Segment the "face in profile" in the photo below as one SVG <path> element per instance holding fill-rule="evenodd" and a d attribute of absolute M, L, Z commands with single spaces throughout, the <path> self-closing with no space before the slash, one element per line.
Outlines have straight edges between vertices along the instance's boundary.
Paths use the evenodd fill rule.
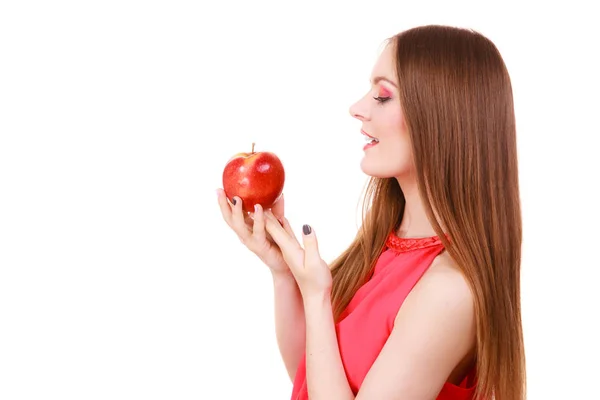
<path fill-rule="evenodd" d="M 361 168 L 364 173 L 372 177 L 383 178 L 400 177 L 409 174 L 412 170 L 412 156 L 409 138 L 398 93 L 399 83 L 396 75 L 395 54 L 393 47 L 388 44 L 383 50 L 373 68 L 371 79 L 371 88 L 363 97 L 350 107 L 350 115 L 362 122 L 361 132 L 365 137 L 364 157 L 361 162 Z"/>

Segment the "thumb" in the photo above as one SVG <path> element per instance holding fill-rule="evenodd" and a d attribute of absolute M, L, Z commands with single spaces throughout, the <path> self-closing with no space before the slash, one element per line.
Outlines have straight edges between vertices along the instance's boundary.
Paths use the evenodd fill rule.
<path fill-rule="evenodd" d="M 315 265 L 321 262 L 321 257 L 319 253 L 318 244 L 315 232 L 310 225 L 303 225 L 303 240 L 305 259 L 305 265 L 311 264 Z"/>

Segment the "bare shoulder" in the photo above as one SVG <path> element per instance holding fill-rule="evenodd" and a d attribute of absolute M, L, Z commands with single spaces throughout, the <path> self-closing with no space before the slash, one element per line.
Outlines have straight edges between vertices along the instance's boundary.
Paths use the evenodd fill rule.
<path fill-rule="evenodd" d="M 444 354 L 448 363 L 446 367 L 450 370 L 468 356 L 475 344 L 476 332 L 476 322 L 474 296 L 468 281 L 453 259 L 445 251 L 435 259 L 430 267 L 415 286 L 405 300 L 395 319 L 395 325 L 404 328 L 410 325 L 415 334 L 419 334 L 428 340 L 439 343 L 438 351 L 440 355 Z"/>
<path fill-rule="evenodd" d="M 435 307 L 438 311 L 445 311 L 452 314 L 456 317 L 462 317 L 468 320 L 474 320 L 474 297 L 469 284 L 467 280 L 455 262 L 447 252 L 443 252 L 436 257 L 428 270 L 419 281 L 408 296 L 405 302 L 406 309 L 414 307 L 421 309 L 426 306 L 431 307 Z"/>
<path fill-rule="evenodd" d="M 429 268 L 406 298 L 395 319 L 395 325 L 403 330 L 410 326 L 410 330 L 421 339 L 412 340 L 425 340 L 437 343 L 438 354 L 446 361 L 446 372 L 450 373 L 457 365 L 466 360 L 472 352 L 476 342 L 476 322 L 474 296 L 468 281 L 456 263 L 447 252 L 442 252 L 433 262 Z"/>
<path fill-rule="evenodd" d="M 475 325 L 474 298 L 467 280 L 455 263 L 447 254 L 443 253 L 438 256 L 407 297 L 398 311 L 392 331 L 384 347 L 366 377 L 357 398 L 368 400 L 383 398 L 393 400 L 411 398 L 435 398 L 445 383 L 461 380 L 475 345 Z"/>

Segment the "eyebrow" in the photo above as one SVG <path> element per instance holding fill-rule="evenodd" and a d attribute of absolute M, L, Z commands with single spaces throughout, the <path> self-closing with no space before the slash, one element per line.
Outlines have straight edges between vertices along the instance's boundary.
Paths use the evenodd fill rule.
<path fill-rule="evenodd" d="M 377 76 L 372 79 L 372 84 L 374 85 L 380 82 L 381 81 L 385 81 L 397 88 L 398 88 L 398 85 L 389 79 L 385 77 L 381 76 Z"/>

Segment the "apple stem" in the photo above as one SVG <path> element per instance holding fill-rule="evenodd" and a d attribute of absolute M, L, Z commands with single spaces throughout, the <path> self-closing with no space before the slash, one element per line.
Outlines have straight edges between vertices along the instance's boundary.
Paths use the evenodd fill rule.
<path fill-rule="evenodd" d="M 251 153 L 255 153 L 254 152 L 255 143 L 253 141 L 252 146 Z"/>

